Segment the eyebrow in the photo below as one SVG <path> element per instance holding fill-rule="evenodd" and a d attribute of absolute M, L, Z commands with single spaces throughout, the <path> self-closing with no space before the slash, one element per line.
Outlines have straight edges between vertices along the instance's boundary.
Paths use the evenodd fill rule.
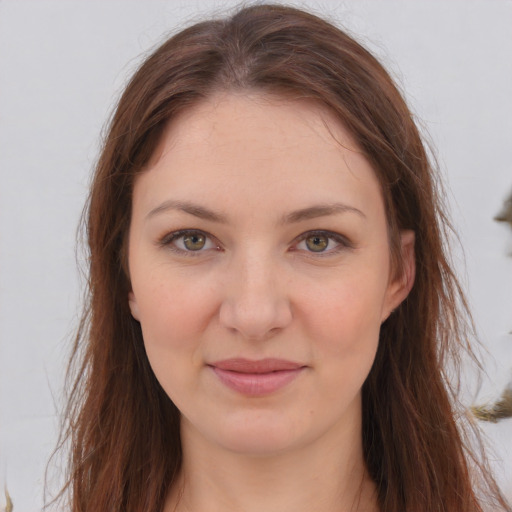
<path fill-rule="evenodd" d="M 146 217 L 146 220 L 158 214 L 171 210 L 176 210 L 181 211 L 205 220 L 223 224 L 228 224 L 228 218 L 222 214 L 214 212 L 202 206 L 186 201 L 167 200 L 149 212 Z"/>
<path fill-rule="evenodd" d="M 354 207 L 340 203 L 332 203 L 330 204 L 319 204 L 293 211 L 282 216 L 278 223 L 282 225 L 297 223 L 306 220 L 342 213 L 354 213 L 366 219 L 366 215 L 360 210 Z M 215 212 L 209 209 L 191 202 L 187 201 L 167 200 L 149 212 L 146 217 L 146 220 L 158 214 L 172 210 L 181 211 L 196 217 L 213 222 L 223 224 L 229 224 L 228 217 L 221 213 Z"/>
<path fill-rule="evenodd" d="M 340 203 L 334 203 L 328 204 L 315 205 L 294 211 L 284 215 L 279 223 L 284 224 L 288 224 L 297 223 L 306 220 L 321 217 L 342 213 L 354 213 L 366 219 L 366 215 L 360 210 L 354 207 Z"/>

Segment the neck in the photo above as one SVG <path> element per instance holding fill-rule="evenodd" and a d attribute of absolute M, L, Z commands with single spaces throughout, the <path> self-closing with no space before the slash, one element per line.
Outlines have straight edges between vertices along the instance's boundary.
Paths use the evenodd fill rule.
<path fill-rule="evenodd" d="M 376 487 L 367 474 L 363 460 L 360 426 L 354 425 L 352 435 L 341 435 L 337 432 L 329 433 L 313 443 L 271 455 L 240 454 L 212 445 L 189 426 L 183 429 L 183 463 L 181 472 L 168 497 L 164 512 L 223 512 L 227 510 L 242 510 L 246 512 L 279 512 L 291 510 L 295 512 L 377 512 Z"/>

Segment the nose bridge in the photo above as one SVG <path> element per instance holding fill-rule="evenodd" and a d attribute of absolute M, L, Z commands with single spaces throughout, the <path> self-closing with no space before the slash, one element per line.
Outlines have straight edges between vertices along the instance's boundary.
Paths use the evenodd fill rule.
<path fill-rule="evenodd" d="M 269 252 L 261 250 L 241 250 L 238 254 L 233 256 L 228 272 L 223 302 L 221 306 L 220 315 L 221 323 L 226 327 L 237 332 L 247 339 L 263 339 L 280 329 L 284 328 L 291 320 L 291 312 L 289 299 L 279 263 Z"/>

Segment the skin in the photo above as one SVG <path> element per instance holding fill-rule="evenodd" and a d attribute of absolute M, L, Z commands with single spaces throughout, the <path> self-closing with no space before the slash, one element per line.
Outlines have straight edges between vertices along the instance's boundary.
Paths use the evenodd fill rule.
<path fill-rule="evenodd" d="M 405 273 L 396 279 L 391 269 L 385 209 L 376 174 L 342 125 L 329 112 L 313 103 L 251 94 L 222 93 L 187 110 L 170 124 L 147 170 L 135 182 L 129 241 L 129 269 L 132 285 L 129 301 L 132 314 L 141 324 L 147 354 L 155 375 L 182 415 L 183 468 L 177 485 L 170 490 L 165 510 L 322 511 L 377 511 L 374 486 L 365 473 L 361 439 L 361 388 L 371 368 L 377 349 L 380 325 L 409 293 L 414 279 L 413 232 L 402 232 Z M 263 396 L 248 396 L 226 386 L 212 369 L 211 363 L 235 357 L 250 359 L 277 358 L 300 363 L 302 370 L 284 387 Z M 316 205 L 345 205 L 334 212 L 309 210 L 309 216 L 290 218 L 290 214 Z M 172 233 L 186 229 L 200 230 L 206 238 L 198 240 L 172 239 Z M 186 202 L 215 213 L 223 219 L 199 218 L 200 209 L 179 209 Z"/>

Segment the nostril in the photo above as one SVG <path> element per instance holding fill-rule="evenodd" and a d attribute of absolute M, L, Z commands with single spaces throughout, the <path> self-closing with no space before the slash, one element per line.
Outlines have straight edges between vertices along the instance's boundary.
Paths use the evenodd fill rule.
<path fill-rule="evenodd" d="M 292 317 L 288 301 L 283 298 L 275 297 L 272 301 L 268 300 L 254 301 L 246 301 L 238 299 L 228 299 L 223 302 L 220 308 L 219 319 L 222 326 L 233 333 L 237 333 L 249 340 L 259 340 L 266 339 L 273 336 L 287 326 L 290 322 Z"/>

